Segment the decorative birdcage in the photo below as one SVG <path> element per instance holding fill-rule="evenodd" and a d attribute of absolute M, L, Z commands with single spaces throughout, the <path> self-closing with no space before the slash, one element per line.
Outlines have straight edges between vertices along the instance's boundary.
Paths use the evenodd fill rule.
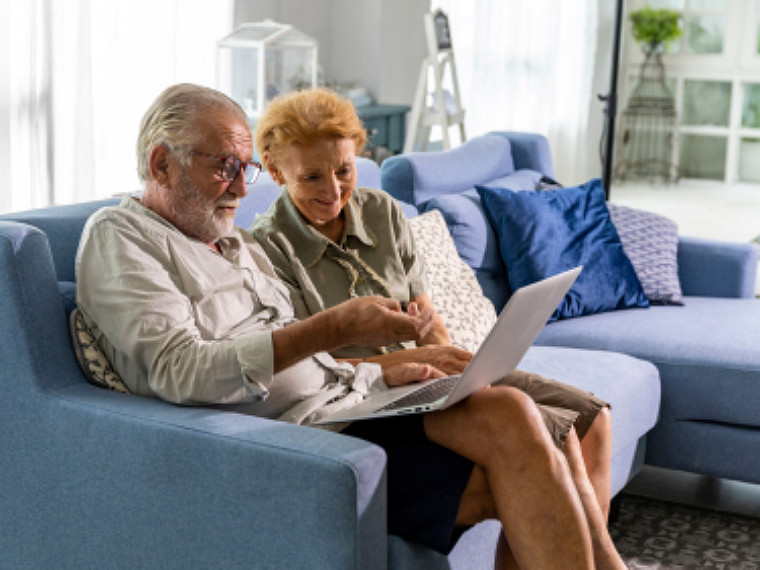
<path fill-rule="evenodd" d="M 278 94 L 317 85 L 318 76 L 317 41 L 289 25 L 266 20 L 260 22 L 243 24 L 217 43 L 218 62 L 217 81 L 219 89 L 229 95 L 243 107 L 252 123 L 262 114 L 268 102 Z"/>
<path fill-rule="evenodd" d="M 665 72 L 659 49 L 649 49 L 641 66 L 638 82 L 623 113 L 617 148 L 617 158 L 614 174 L 616 179 L 646 179 L 670 183 L 678 180 L 678 169 L 675 163 L 676 124 L 677 118 L 674 98 L 666 82 Z"/>

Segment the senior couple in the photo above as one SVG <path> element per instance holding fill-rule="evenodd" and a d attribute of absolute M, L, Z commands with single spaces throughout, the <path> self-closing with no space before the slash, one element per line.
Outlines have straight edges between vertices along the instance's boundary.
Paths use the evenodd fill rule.
<path fill-rule="evenodd" d="M 257 218 L 250 232 L 233 225 L 236 208 L 262 167 L 253 161 L 253 143 L 244 111 L 226 95 L 204 87 L 181 83 L 162 92 L 141 122 L 137 148 L 139 174 L 145 185 L 142 194 L 95 213 L 85 226 L 77 258 L 78 306 L 109 359 L 132 393 L 186 405 L 211 405 L 309 426 L 328 410 L 353 405 L 370 392 L 463 371 L 472 354 L 454 346 L 429 297 L 424 267 L 415 250 L 408 223 L 396 203 L 381 191 L 356 187 L 355 157 L 363 151 L 366 134 L 350 102 L 327 89 L 314 89 L 281 96 L 271 102 L 255 127 L 255 145 L 265 167 L 284 190 L 266 214 Z M 495 555 L 496 568 L 625 568 L 606 529 L 610 490 L 611 422 L 607 405 L 591 395 L 547 379 L 518 371 L 443 412 L 361 421 L 332 427 L 381 446 L 387 453 L 389 532 L 447 554 L 462 530 L 487 518 L 499 519 L 503 528 Z"/>

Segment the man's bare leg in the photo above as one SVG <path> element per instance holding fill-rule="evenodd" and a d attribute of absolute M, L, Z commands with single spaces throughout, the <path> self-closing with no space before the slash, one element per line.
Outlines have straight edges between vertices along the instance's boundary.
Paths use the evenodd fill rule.
<path fill-rule="evenodd" d="M 609 515 L 611 488 L 611 477 L 610 472 L 611 464 L 612 430 L 611 414 L 609 408 L 603 407 L 580 443 L 582 455 L 590 482 L 594 489 L 600 507 L 605 520 L 607 520 Z"/>
<path fill-rule="evenodd" d="M 464 401 L 447 410 L 424 416 L 425 432 L 431 440 L 473 461 L 485 480 L 494 512 L 501 523 L 515 560 L 523 570 L 534 568 L 580 569 L 593 568 L 592 542 L 585 514 L 566 460 L 553 443 L 532 400 L 519 390 L 508 387 L 494 387 L 476 392 Z M 468 503 L 462 507 L 462 513 L 475 518 L 461 521 L 471 524 L 490 517 L 487 508 L 474 507 Z M 477 496 L 469 485 L 462 503 Z"/>
<path fill-rule="evenodd" d="M 483 520 L 490 519 L 499 519 L 485 473 L 481 467 L 475 466 L 462 498 L 456 521 L 457 526 L 471 526 Z M 520 570 L 513 555 L 503 530 L 499 536 L 494 558 L 494 570 Z"/>
<path fill-rule="evenodd" d="M 505 535 L 501 533 L 498 540 L 495 557 L 494 566 L 494 570 L 521 570 L 513 556 Z"/>

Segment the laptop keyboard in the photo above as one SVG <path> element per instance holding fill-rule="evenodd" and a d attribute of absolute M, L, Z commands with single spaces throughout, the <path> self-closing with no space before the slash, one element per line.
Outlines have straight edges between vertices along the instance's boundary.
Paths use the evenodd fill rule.
<path fill-rule="evenodd" d="M 444 377 L 421 388 L 376 410 L 376 413 L 432 403 L 445 396 L 452 390 L 455 384 L 459 381 L 460 375 L 454 375 L 452 376 Z"/>

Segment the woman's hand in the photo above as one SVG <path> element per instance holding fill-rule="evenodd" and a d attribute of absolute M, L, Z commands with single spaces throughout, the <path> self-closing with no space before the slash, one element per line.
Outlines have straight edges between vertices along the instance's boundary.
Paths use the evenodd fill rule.
<path fill-rule="evenodd" d="M 410 300 L 406 308 L 407 312 L 410 316 L 416 316 L 426 312 L 432 313 L 432 325 L 426 334 L 417 341 L 418 346 L 434 344 L 451 344 L 451 338 L 447 329 L 442 319 L 436 310 L 428 294 L 422 294 Z"/>
<path fill-rule="evenodd" d="M 429 365 L 446 375 L 458 374 L 462 372 L 472 358 L 472 353 L 452 345 L 426 345 L 426 346 L 397 351 L 367 358 L 366 361 L 380 364 L 384 371 L 389 370 L 396 365 L 413 363 L 420 365 Z"/>
<path fill-rule="evenodd" d="M 421 382 L 432 379 L 446 376 L 443 372 L 428 364 L 414 363 L 401 363 L 387 367 L 383 367 L 383 377 L 385 384 L 389 387 L 403 386 L 415 382 Z"/>

